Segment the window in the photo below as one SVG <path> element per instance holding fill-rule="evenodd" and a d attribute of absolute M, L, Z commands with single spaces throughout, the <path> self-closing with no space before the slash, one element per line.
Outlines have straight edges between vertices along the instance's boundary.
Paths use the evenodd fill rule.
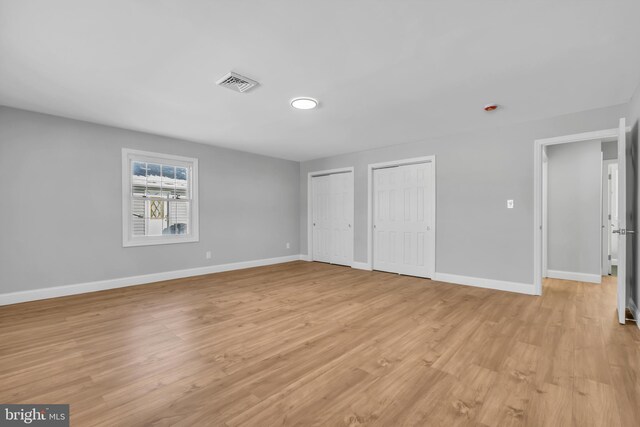
<path fill-rule="evenodd" d="M 123 167 L 123 247 L 189 242 L 198 242 L 197 159 L 126 149 L 122 150 Z"/>

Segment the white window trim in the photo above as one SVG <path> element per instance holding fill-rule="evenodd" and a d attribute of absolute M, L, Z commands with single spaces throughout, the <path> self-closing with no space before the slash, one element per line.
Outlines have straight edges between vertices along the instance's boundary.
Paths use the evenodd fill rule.
<path fill-rule="evenodd" d="M 198 174 L 198 159 L 173 155 L 122 148 L 122 225 L 123 247 L 131 247 L 196 242 L 199 242 Z M 131 230 L 132 225 L 131 216 L 131 180 L 130 163 L 133 158 L 140 161 L 163 163 L 169 162 L 174 165 L 187 167 L 191 169 L 191 178 L 190 187 L 191 197 L 189 234 L 183 235 L 173 235 L 133 237 Z"/>

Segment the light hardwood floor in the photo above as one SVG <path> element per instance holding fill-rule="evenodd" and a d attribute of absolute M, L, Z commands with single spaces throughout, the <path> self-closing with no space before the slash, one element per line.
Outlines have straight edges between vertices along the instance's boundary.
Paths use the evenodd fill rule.
<path fill-rule="evenodd" d="M 602 286 L 557 280 L 546 281 L 542 298 L 315 263 L 297 262 L 16 305 L 0 307 L 0 403 L 70 403 L 72 426 L 200 425 L 437 426 L 470 425 L 637 426 L 640 419 L 640 332 L 635 325 L 620 326 L 616 322 L 614 281 L 608 279 Z"/>

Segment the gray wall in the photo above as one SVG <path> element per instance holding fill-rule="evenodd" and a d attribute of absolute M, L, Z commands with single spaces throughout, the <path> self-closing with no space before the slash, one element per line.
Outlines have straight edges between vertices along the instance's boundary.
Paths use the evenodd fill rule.
<path fill-rule="evenodd" d="M 312 171 L 351 166 L 355 166 L 355 262 L 367 262 L 367 164 L 426 155 L 436 155 L 437 165 L 436 272 L 524 283 L 533 283 L 533 148 L 535 139 L 616 127 L 619 119 L 627 114 L 627 104 L 615 106 L 490 130 L 426 139 L 421 142 L 399 145 L 310 161 L 300 164 L 300 224 L 301 252 L 307 252 L 307 174 Z M 506 209 L 506 199 L 515 199 L 515 209 Z"/>
<path fill-rule="evenodd" d="M 370 163 L 435 154 L 437 158 L 437 247 L 436 272 L 526 283 L 533 281 L 533 143 L 535 139 L 617 126 L 618 118 L 629 114 L 633 125 L 640 117 L 640 94 L 636 94 L 631 106 L 621 105 L 491 130 L 461 134 L 305 162 L 301 164 L 147 134 L 0 107 L 0 182 L 9 182 L 0 215 L 3 233 L 0 243 L 0 293 L 279 256 L 307 252 L 307 172 L 346 166 L 355 166 L 355 261 L 366 262 L 366 167 Z M 197 157 L 200 161 L 200 243 L 121 248 L 121 151 L 124 147 Z M 515 210 L 506 210 L 506 199 L 515 199 Z M 211 249 L 214 259 L 206 261 L 204 252 Z"/>
<path fill-rule="evenodd" d="M 603 160 L 608 160 L 617 159 L 618 155 L 618 148 L 617 141 L 608 141 L 606 142 L 602 142 L 601 147 L 602 154 L 603 158 Z"/>
<path fill-rule="evenodd" d="M 13 109 L 0 106 L 0 181 L 4 184 L 0 220 L 2 235 L 0 239 L 0 293 L 18 291 L 234 262 L 299 254 L 299 163 L 277 159 L 168 138 Z M 124 147 L 199 158 L 200 242 L 155 246 L 123 248 L 121 232 L 121 151 Z M 213 259 L 205 260 L 207 250 L 213 251 Z M 285 249 L 286 241 L 291 243 L 291 249 Z"/>
<path fill-rule="evenodd" d="M 548 269 L 568 272 L 601 275 L 601 189 L 602 177 L 601 172 L 602 164 L 601 160 L 602 152 L 601 141 L 555 145 L 547 148 L 548 166 Z"/>

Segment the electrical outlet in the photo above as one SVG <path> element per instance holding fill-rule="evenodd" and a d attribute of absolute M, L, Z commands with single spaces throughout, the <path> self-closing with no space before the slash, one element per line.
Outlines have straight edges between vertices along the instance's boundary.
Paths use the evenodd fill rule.
<path fill-rule="evenodd" d="M 290 249 L 290 244 L 288 241 L 286 244 L 286 249 Z"/>
<path fill-rule="evenodd" d="M 514 200 L 507 200 L 507 208 L 509 209 L 513 209 L 514 207 Z"/>
<path fill-rule="evenodd" d="M 206 259 L 210 259 L 212 258 L 212 254 L 211 251 L 206 251 L 205 255 Z"/>

